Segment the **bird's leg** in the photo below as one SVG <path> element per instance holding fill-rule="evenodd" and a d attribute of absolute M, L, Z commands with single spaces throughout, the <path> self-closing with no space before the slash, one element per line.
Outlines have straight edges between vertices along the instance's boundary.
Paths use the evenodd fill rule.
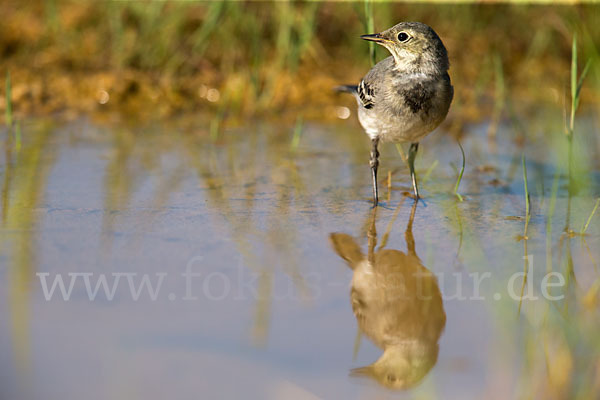
<path fill-rule="evenodd" d="M 377 137 L 371 140 L 372 146 L 370 156 L 370 165 L 372 173 L 373 194 L 374 202 L 374 206 L 378 206 L 378 197 L 377 176 L 377 172 L 379 161 L 378 162 L 379 153 L 377 149 L 379 140 Z"/>
<path fill-rule="evenodd" d="M 419 144 L 420 143 L 416 142 L 411 144 L 409 149 L 408 160 L 409 166 L 415 198 L 417 200 L 419 199 L 419 195 L 417 181 L 415 173 L 414 163 L 415 159 L 418 149 Z"/>

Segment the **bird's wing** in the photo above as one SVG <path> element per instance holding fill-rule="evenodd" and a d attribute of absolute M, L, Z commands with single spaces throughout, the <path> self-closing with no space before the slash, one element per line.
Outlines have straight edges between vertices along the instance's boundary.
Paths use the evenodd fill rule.
<path fill-rule="evenodd" d="M 376 64 L 364 77 L 358 86 L 357 91 L 359 99 L 364 108 L 371 109 L 378 101 L 376 97 L 381 96 L 383 92 L 383 88 L 382 85 L 385 80 L 387 75 L 394 65 L 394 60 L 392 56 L 390 56 Z"/>
<path fill-rule="evenodd" d="M 372 108 L 374 104 L 374 90 L 373 85 L 371 85 L 364 77 L 361 81 L 357 89 L 358 95 L 362 106 L 368 109 Z"/>

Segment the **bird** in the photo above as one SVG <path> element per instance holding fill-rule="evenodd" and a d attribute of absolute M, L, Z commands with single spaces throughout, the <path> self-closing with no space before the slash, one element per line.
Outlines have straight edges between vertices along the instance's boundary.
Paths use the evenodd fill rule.
<path fill-rule="evenodd" d="M 383 248 L 389 232 L 385 234 L 380 246 L 376 251 L 377 235 L 375 224 L 377 207 L 373 209 L 368 232 L 369 241 L 367 254 L 363 254 L 360 247 L 351 236 L 343 233 L 331 233 L 330 238 L 333 249 L 347 264 L 353 271 L 352 284 L 350 294 L 352 309 L 360 329 L 374 344 L 383 349 L 383 354 L 373 363 L 367 366 L 353 369 L 350 374 L 355 377 L 367 377 L 390 389 L 407 389 L 418 385 L 437 362 L 439 351 L 439 340 L 445 327 L 446 321 L 442 295 L 435 275 L 422 264 L 416 253 L 412 227 L 417 202 L 414 202 L 405 234 L 407 252 Z"/>
<path fill-rule="evenodd" d="M 401 22 L 379 33 L 362 35 L 362 39 L 373 42 L 386 48 L 391 55 L 378 63 L 364 76 L 358 85 L 341 85 L 336 90 L 353 94 L 358 104 L 358 119 L 371 141 L 370 164 L 372 179 L 374 207 L 378 205 L 377 171 L 379 164 L 378 146 L 380 142 L 410 143 L 408 161 L 415 200 L 420 199 L 414 164 L 420 140 L 437 128 L 447 116 L 453 97 L 454 91 L 448 71 L 449 65 L 448 53 L 441 39 L 432 28 L 422 22 Z"/>

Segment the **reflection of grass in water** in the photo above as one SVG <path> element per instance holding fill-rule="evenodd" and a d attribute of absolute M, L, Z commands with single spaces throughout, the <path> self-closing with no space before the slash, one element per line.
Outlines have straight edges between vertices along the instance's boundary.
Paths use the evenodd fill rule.
<path fill-rule="evenodd" d="M 259 276 L 257 283 L 258 295 L 255 305 L 252 331 L 259 342 L 266 341 L 271 317 L 272 297 L 275 287 L 277 270 L 271 267 L 278 258 L 265 259 L 262 254 L 269 253 L 286 256 L 293 262 L 300 259 L 294 246 L 299 242 L 298 229 L 293 226 L 293 215 L 301 200 L 299 193 L 305 193 L 302 170 L 295 165 L 303 166 L 301 154 L 293 160 L 286 159 L 289 155 L 289 140 L 281 138 L 279 143 L 263 143 L 264 136 L 252 134 L 241 148 L 229 135 L 224 135 L 222 146 L 209 146 L 204 142 L 185 147 L 189 154 L 186 159 L 193 160 L 201 179 L 209 189 L 206 193 L 209 209 L 216 211 L 225 223 L 235 248 L 244 257 L 244 266 L 249 268 Z M 570 303 L 568 320 L 572 327 L 568 328 L 551 318 L 556 311 L 550 310 L 547 325 L 536 325 L 525 318 L 520 318 L 518 328 L 523 328 L 528 363 L 537 368 L 541 365 L 540 354 L 544 354 L 552 365 L 552 388 L 575 374 L 580 375 L 591 363 L 585 359 L 579 360 L 578 352 L 588 349 L 598 342 L 592 338 L 583 338 L 581 343 L 576 343 L 571 330 L 585 330 L 584 316 L 580 312 L 578 303 Z M 478 233 L 470 212 L 468 202 L 462 203 L 452 200 L 447 202 L 446 215 L 456 215 L 449 221 L 455 226 L 457 235 L 464 235 L 463 248 L 458 250 L 466 268 L 485 271 L 490 262 L 485 257 L 484 248 L 487 244 L 478 239 Z M 527 176 L 525 156 L 521 160 L 526 199 L 526 219 L 532 212 L 530 196 L 535 174 Z M 302 265 L 295 265 L 282 265 L 286 274 L 296 268 L 300 277 L 303 272 Z M 270 206 L 266 217 L 256 210 L 263 208 L 265 200 L 281 206 Z M 529 227 L 525 229 L 524 236 L 535 231 L 534 219 Z M 266 200 L 259 197 L 266 184 L 269 189 Z M 524 301 L 521 313 L 527 313 L 529 306 L 528 302 Z M 531 376 L 532 385 L 539 383 L 539 375 Z M 261 152 L 243 151 L 247 147 L 251 149 L 261 148 Z M 240 208 L 236 203 L 241 197 L 245 205 Z M 314 206 L 307 203 L 303 210 L 313 210 Z M 565 396 L 576 393 L 574 385 Z M 459 213 L 464 207 L 466 212 L 464 220 Z M 529 375 L 524 375 L 520 382 L 528 382 Z M 529 336 L 538 338 L 538 342 L 529 342 Z M 262 249 L 260 243 L 266 243 L 271 247 Z M 510 303 L 511 312 L 514 313 L 514 303 Z M 560 256 L 558 262 L 563 263 L 566 259 Z M 546 211 L 551 220 L 553 212 Z M 562 365 L 559 360 L 570 360 Z M 532 243 L 526 253 L 534 248 Z M 591 288 L 589 296 L 595 295 Z M 259 223 L 253 218 L 261 218 Z M 568 290 L 576 290 L 573 285 Z M 588 393 L 594 398 L 590 388 Z M 263 222 L 268 228 L 262 228 Z M 506 323 L 502 318 L 499 323 Z"/>
<path fill-rule="evenodd" d="M 265 345 L 269 331 L 271 306 L 275 274 L 280 267 L 283 273 L 290 277 L 300 295 L 306 297 L 310 294 L 298 261 L 300 257 L 295 229 L 289 229 L 293 225 L 294 205 L 309 209 L 314 208 L 293 160 L 289 161 L 286 142 L 280 142 L 278 148 L 273 149 L 274 144 L 269 141 L 260 153 L 253 150 L 259 146 L 257 135 L 252 135 L 249 139 L 251 143 L 243 150 L 229 142 L 225 154 L 215 151 L 215 147 L 197 142 L 184 147 L 190 152 L 188 158 L 207 187 L 206 195 L 208 207 L 222 218 L 228 228 L 237 253 L 241 255 L 244 262 L 243 266 L 249 268 L 257 277 L 257 295 L 252 330 L 252 335 L 258 344 Z M 276 193 L 269 201 L 273 202 L 273 212 L 268 214 L 266 221 L 254 221 L 252 211 L 256 206 L 256 193 L 263 179 L 275 180 Z M 244 199 L 243 212 L 232 204 L 232 199 L 240 199 L 240 186 L 244 192 L 241 197 Z M 265 177 L 257 174 L 265 170 L 265 164 L 270 174 Z M 279 259 L 272 259 L 273 255 L 280 255 Z M 260 251 L 257 247 L 263 246 L 266 250 Z M 243 168 L 239 168 L 242 160 Z"/>
<path fill-rule="evenodd" d="M 222 127 L 224 119 L 224 112 L 223 110 L 219 110 L 213 117 L 210 122 L 209 130 L 210 134 L 210 137 L 213 142 L 216 141 L 219 137 L 221 130 L 222 132 Z"/>
<path fill-rule="evenodd" d="M 456 203 L 454 204 L 455 216 L 458 229 L 458 236 L 459 238 L 456 253 L 455 259 L 456 261 L 460 260 L 460 255 L 463 243 L 463 220 L 462 215 L 457 204 Z"/>
<path fill-rule="evenodd" d="M 221 178 L 220 167 L 214 152 L 196 141 L 184 147 L 190 152 L 189 158 L 193 167 L 197 172 L 198 176 L 205 184 L 208 189 L 206 193 L 208 206 L 216 210 L 223 219 L 229 224 L 234 245 L 237 252 L 244 260 L 246 266 L 259 276 L 257 307 L 256 309 L 253 332 L 259 336 L 259 342 L 264 342 L 265 337 L 260 337 L 264 332 L 263 326 L 269 326 L 269 316 L 270 303 L 263 300 L 270 298 L 271 285 L 268 283 L 270 271 L 257 258 L 248 239 L 253 228 L 250 218 L 254 196 L 251 196 L 250 204 L 245 205 L 248 212 L 237 216 L 230 203 L 228 193 L 224 192 L 225 179 Z M 256 169 L 245 169 L 244 172 L 249 171 L 254 175 Z M 258 154 L 251 154 L 248 161 L 254 161 L 253 157 Z M 212 167 L 218 170 L 215 172 L 211 171 Z"/>
<path fill-rule="evenodd" d="M 20 151 L 22 144 L 21 129 L 21 125 L 19 121 L 17 121 L 15 125 L 15 149 L 18 153 Z"/>
<path fill-rule="evenodd" d="M 523 177 L 525 198 L 526 210 L 524 231 L 522 239 L 524 243 L 524 272 L 523 281 L 519 303 L 518 309 L 518 313 L 520 314 L 524 292 L 526 284 L 528 277 L 529 268 L 528 268 L 530 260 L 529 257 L 527 243 L 528 245 L 528 230 L 531 213 L 530 210 L 530 196 L 528 188 L 527 170 L 525 154 L 523 154 L 522 159 Z"/>
<path fill-rule="evenodd" d="M 292 140 L 290 143 L 290 149 L 293 153 L 294 152 L 296 151 L 300 142 L 300 140 L 303 128 L 303 120 L 302 115 L 299 115 L 296 120 Z"/>
<path fill-rule="evenodd" d="M 552 259 L 552 219 L 554 215 L 555 210 L 560 172 L 557 168 L 554 178 L 551 193 L 550 201 L 548 209 L 546 220 L 546 268 L 547 272 L 551 272 L 553 270 Z"/>
<path fill-rule="evenodd" d="M 126 208 L 130 200 L 134 190 L 135 176 L 132 164 L 134 160 L 132 156 L 135 145 L 135 136 L 128 131 L 120 130 L 114 133 L 114 138 L 112 151 L 113 153 L 105 169 L 103 194 L 104 192 L 104 210 L 102 220 L 102 239 L 103 243 L 100 247 L 103 254 L 109 254 L 108 248 L 110 248 L 114 237 L 113 230 L 119 213 Z"/>
<path fill-rule="evenodd" d="M 275 290 L 277 269 L 272 267 L 281 260 L 285 260 L 282 269 L 289 276 L 302 278 L 303 272 L 297 245 L 301 239 L 293 218 L 298 207 L 302 207 L 302 212 L 316 209 L 311 202 L 310 188 L 305 187 L 303 171 L 303 152 L 289 161 L 289 143 L 287 139 L 263 144 L 264 135 L 250 134 L 241 148 L 228 134 L 223 136 L 223 146 L 212 146 L 205 141 L 198 143 L 194 137 L 171 138 L 175 143 L 184 142 L 182 147 L 189 153 L 157 189 L 154 203 L 156 208 L 164 207 L 166 193 L 177 190 L 176 183 L 187 165 L 193 162 L 200 176 L 200 180 L 205 183 L 209 209 L 217 212 L 230 234 L 234 248 L 244 257 L 244 265 L 257 274 L 257 297 L 254 312 L 253 334 L 263 344 L 268 335 L 273 294 Z M 568 320 L 572 327 L 566 327 L 549 317 L 546 325 L 524 328 L 524 335 L 541 337 L 540 342 L 528 343 L 527 356 L 532 364 L 540 365 L 537 351 L 543 348 L 552 364 L 552 379 L 566 379 L 577 374 L 586 382 L 592 382 L 583 372 L 593 363 L 585 359 L 580 360 L 577 353 L 597 343 L 597 339 L 583 337 L 582 343 L 575 343 L 576 336 L 570 330 L 585 330 L 585 314 L 580 313 L 577 302 L 570 305 Z M 104 190 L 109 191 L 113 206 L 106 205 L 106 209 L 117 207 L 116 211 L 126 208 L 141 170 L 133 167 L 139 164 L 139 159 L 159 159 L 166 146 L 155 146 L 152 151 L 140 153 L 131 142 L 145 138 L 123 132 L 119 132 L 126 137 L 114 140 L 115 152 L 108 164 Z M 468 208 L 472 202 L 459 203 L 451 198 L 446 203 L 446 213 L 458 236 L 464 235 L 464 241 L 460 239 L 457 256 L 465 260 L 464 267 L 487 272 L 489 263 L 484 254 L 485 243 L 480 240 L 472 215 L 479 210 Z M 119 172 L 130 176 L 109 183 L 108 177 Z M 527 180 L 523 156 L 522 160 L 524 184 L 534 182 L 534 173 Z M 261 216 L 266 201 L 273 203 L 265 217 Z M 266 180 L 269 191 L 265 199 L 259 198 L 265 187 Z M 597 284 L 588 291 L 588 298 L 595 296 Z M 540 382 L 539 376 L 532 376 L 532 386 Z M 150 169 L 160 168 L 159 164 L 143 165 Z M 278 258 L 263 257 L 264 253 L 275 254 Z M 262 248 L 255 245 L 262 242 L 271 247 Z M 588 388 L 589 398 L 594 398 L 594 392 Z M 521 319 L 519 323 L 529 324 L 529 319 Z M 575 393 L 575 385 L 565 396 Z M 524 190 L 528 198 L 531 185 Z M 522 313 L 529 308 L 524 301 Z M 526 215 L 531 215 L 531 208 L 527 206 Z M 245 205 L 239 207 L 240 196 Z M 459 213 L 465 208 L 465 218 Z M 29 151 L 25 142 L 23 152 Z M 589 221 L 588 210 L 584 215 Z M 554 212 L 548 212 L 550 220 Z M 514 313 L 514 302 L 510 309 Z M 530 229 L 534 231 L 533 220 Z M 528 381 L 526 374 L 522 381 Z M 254 150 L 261 147 L 260 153 Z M 124 147 L 120 151 L 115 147 Z"/>
<path fill-rule="evenodd" d="M 561 234 L 557 244 L 558 252 L 558 261 L 563 267 L 560 272 L 566 281 L 561 293 L 564 297 L 559 303 L 548 302 L 543 315 L 537 322 L 530 320 L 528 327 L 529 338 L 526 344 L 526 350 L 531 355 L 530 366 L 540 369 L 540 365 L 545 365 L 546 371 L 541 373 L 548 376 L 547 388 L 541 393 L 550 393 L 558 398 L 568 398 L 583 399 L 598 397 L 597 372 L 600 367 L 596 354 L 590 351 L 598 348 L 598 338 L 595 328 L 589 329 L 596 324 L 588 319 L 597 320 L 597 316 L 586 313 L 586 308 L 597 306 L 598 277 L 586 292 L 579 293 L 586 284 L 577 281 L 575 273 L 575 261 L 572 249 L 572 238 L 581 237 L 582 245 L 587 247 L 585 240 L 585 232 L 600 203 L 600 198 L 595 204 L 587 219 L 582 225 L 580 233 L 575 233 L 571 228 L 571 203 L 573 196 L 580 190 L 583 170 L 574 170 L 575 155 L 580 163 L 584 154 L 575 154 L 574 148 L 575 114 L 579 105 L 582 85 L 590 64 L 585 65 L 582 73 L 578 77 L 577 40 L 575 35 L 572 42 L 571 75 L 571 93 L 570 116 L 565 125 L 567 140 L 567 203 L 565 231 Z M 559 170 L 556 169 L 546 217 L 546 272 L 553 271 L 552 248 L 552 219 L 554 215 L 558 190 Z M 540 392 L 532 384 L 529 389 L 532 395 Z M 596 269 L 596 263 L 590 251 L 587 252 Z M 526 181 L 525 164 L 523 174 Z M 530 218 L 526 218 L 526 229 Z M 536 374 L 529 373 L 534 379 Z M 521 379 L 529 379 L 527 375 Z M 564 152 L 562 146 L 559 151 Z M 526 196 L 528 191 L 525 186 Z"/>
<path fill-rule="evenodd" d="M 120 129 L 113 132 L 111 155 L 105 167 L 102 193 L 104 194 L 104 212 L 102 218 L 102 241 L 100 248 L 103 255 L 111 254 L 109 250 L 115 237 L 114 231 L 121 214 L 132 206 L 131 202 L 139 183 L 151 176 L 157 176 L 156 188 L 151 198 L 151 211 L 142 214 L 141 221 L 134 229 L 143 233 L 152 225 L 159 214 L 155 211 L 164 209 L 173 193 L 177 192 L 183 181 L 188 165 L 182 161 L 172 168 L 168 169 L 161 163 L 161 155 L 169 152 L 180 143 L 181 136 L 176 133 L 168 136 L 157 135 L 147 132 L 150 136 L 142 143 L 138 133 L 128 129 Z M 144 237 L 135 235 L 131 246 L 135 248 Z"/>
<path fill-rule="evenodd" d="M 526 222 L 524 232 L 524 237 L 527 238 L 527 230 L 529 222 L 531 216 L 530 207 L 530 195 L 528 187 L 527 171 L 526 164 L 526 159 L 524 153 L 522 157 L 523 174 L 524 188 L 526 208 L 526 213 L 525 220 Z"/>
<path fill-rule="evenodd" d="M 436 159 L 429 167 L 426 171 L 421 180 L 424 185 L 430 179 L 432 172 L 436 169 L 439 164 L 439 161 Z"/>
<path fill-rule="evenodd" d="M 179 164 L 168 178 L 159 184 L 153 204 L 154 208 L 162 208 L 168 200 L 168 195 L 175 190 L 181 181 L 184 167 L 188 160 L 194 165 L 209 188 L 207 192 L 208 205 L 222 216 L 231 228 L 231 235 L 237 251 L 243 257 L 245 266 L 250 268 L 258 277 L 255 315 L 252 333 L 259 344 L 264 344 L 268 333 L 274 273 L 271 260 L 267 257 L 259 256 L 249 238 L 262 238 L 265 244 L 274 246 L 277 251 L 281 252 L 286 263 L 280 267 L 292 280 L 301 294 L 307 295 L 307 287 L 297 262 L 298 257 L 297 250 L 294 246 L 295 240 L 290 230 L 286 228 L 285 216 L 292 214 L 286 199 L 292 198 L 283 186 L 280 199 L 275 202 L 281 205 L 280 212 L 267 224 L 274 228 L 264 232 L 254 224 L 251 215 L 256 188 L 255 184 L 245 184 L 248 212 L 241 216 L 230 203 L 230 198 L 238 198 L 240 194 L 230 192 L 236 190 L 238 182 L 256 182 L 260 178 L 255 174 L 262 169 L 257 165 L 262 159 L 259 153 L 253 152 L 252 158 L 241 157 L 250 164 L 240 171 L 236 164 L 240 159 L 233 146 L 227 146 L 226 150 L 225 165 L 219 154 L 213 151 L 211 146 L 198 147 L 196 143 L 184 143 L 184 149 L 193 153 Z M 103 241 L 112 241 L 111 231 L 117 222 L 121 211 L 127 208 L 135 190 L 135 182 L 139 180 L 142 170 L 136 167 L 139 163 L 139 156 L 154 160 L 161 159 L 156 149 L 165 150 L 166 146 L 152 146 L 148 154 L 138 151 L 134 152 L 136 135 L 126 131 L 117 131 L 114 142 L 114 154 L 107 166 L 104 183 L 105 201 L 105 213 L 103 219 Z M 302 190 L 302 183 L 297 175 L 293 174 L 290 180 L 291 186 Z M 160 167 L 159 163 L 143 166 L 144 173 Z M 283 165 L 283 159 L 273 160 L 274 165 Z M 280 152 L 271 152 L 281 159 L 286 156 Z M 208 157 L 203 156 L 203 149 L 209 149 Z M 106 253 L 106 247 L 111 242 L 105 242 L 102 247 Z M 151 224 L 151 220 L 144 220 L 144 226 Z M 229 176 L 230 170 L 234 173 L 233 177 Z M 251 141 L 258 137 L 253 135 Z M 257 144 L 250 147 L 256 148 Z"/>
<path fill-rule="evenodd" d="M 42 201 L 48 175 L 53 163 L 53 152 L 48 143 L 50 136 L 50 126 L 44 126 L 40 131 L 30 137 L 23 145 L 21 151 L 13 155 L 7 152 L 6 165 L 4 171 L 5 186 L 3 191 L 2 242 L 0 252 L 4 253 L 9 263 L 8 274 L 8 283 L 14 348 L 17 366 L 25 372 L 29 369 L 30 350 L 28 321 L 29 313 L 29 293 L 35 269 L 35 253 L 37 225 L 37 209 Z M 7 144 L 7 150 L 11 145 Z"/>

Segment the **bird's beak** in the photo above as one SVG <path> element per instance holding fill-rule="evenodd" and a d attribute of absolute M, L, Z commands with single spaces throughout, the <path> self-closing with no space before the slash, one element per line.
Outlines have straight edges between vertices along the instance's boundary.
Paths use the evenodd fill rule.
<path fill-rule="evenodd" d="M 378 43 L 384 43 L 389 41 L 383 37 L 380 33 L 375 33 L 377 34 L 369 34 L 363 35 L 362 34 L 361 39 Z"/>
<path fill-rule="evenodd" d="M 355 368 L 350 371 L 350 376 L 355 377 L 375 377 L 375 373 L 373 367 L 371 365 L 363 367 Z"/>

